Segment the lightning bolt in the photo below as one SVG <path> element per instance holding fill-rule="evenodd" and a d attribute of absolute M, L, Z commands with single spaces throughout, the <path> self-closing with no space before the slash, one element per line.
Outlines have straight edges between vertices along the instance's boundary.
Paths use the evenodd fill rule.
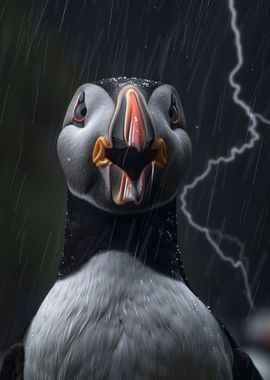
<path fill-rule="evenodd" d="M 260 139 L 260 135 L 257 130 L 258 120 L 270 126 L 270 121 L 262 116 L 261 114 L 253 113 L 251 108 L 240 96 L 241 90 L 241 86 L 235 79 L 243 64 L 243 51 L 241 41 L 241 35 L 237 25 L 237 13 L 234 0 L 228 0 L 228 5 L 231 17 L 231 27 L 234 37 L 234 42 L 236 50 L 237 62 L 235 66 L 229 74 L 229 81 L 233 91 L 233 100 L 243 111 L 249 120 L 248 132 L 250 137 L 249 140 L 240 146 L 233 146 L 230 150 L 228 155 L 209 159 L 206 169 L 189 184 L 185 185 L 180 196 L 181 205 L 181 209 L 188 221 L 190 225 L 198 231 L 204 234 L 207 240 L 213 248 L 215 253 L 224 261 L 228 263 L 234 268 L 241 271 L 244 283 L 246 296 L 251 309 L 254 309 L 253 301 L 249 284 L 247 271 L 242 259 L 244 255 L 240 255 L 237 260 L 225 254 L 213 237 L 214 232 L 205 226 L 201 225 L 194 220 L 192 215 L 187 208 L 187 196 L 190 191 L 195 189 L 209 174 L 213 168 L 222 163 L 227 164 L 233 162 L 236 158 L 254 147 L 256 142 Z"/>

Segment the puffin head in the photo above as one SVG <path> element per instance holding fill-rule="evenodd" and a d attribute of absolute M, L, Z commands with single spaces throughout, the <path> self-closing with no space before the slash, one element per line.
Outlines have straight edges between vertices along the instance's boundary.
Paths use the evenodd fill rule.
<path fill-rule="evenodd" d="M 76 196 L 105 211 L 117 213 L 134 213 L 144 211 L 166 204 L 174 198 L 191 155 L 191 143 L 185 128 L 185 119 L 179 96 L 175 88 L 169 85 L 151 81 L 133 78 L 113 78 L 80 86 L 74 95 L 67 110 L 57 144 L 58 155 L 67 180 L 69 190 Z"/>

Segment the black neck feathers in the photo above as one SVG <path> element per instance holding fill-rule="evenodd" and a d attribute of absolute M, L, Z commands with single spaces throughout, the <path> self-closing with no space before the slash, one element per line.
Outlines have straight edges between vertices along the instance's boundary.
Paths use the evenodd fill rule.
<path fill-rule="evenodd" d="M 135 257 L 146 265 L 159 272 L 176 279 L 185 279 L 179 248 L 177 242 L 177 232 L 176 199 L 164 206 L 142 213 L 128 215 L 112 214 L 101 210 L 80 199 L 68 192 L 68 206 L 64 244 L 64 248 L 59 268 L 58 275 L 61 278 L 78 269 L 93 256 L 108 250 L 118 250 L 123 251 Z"/>

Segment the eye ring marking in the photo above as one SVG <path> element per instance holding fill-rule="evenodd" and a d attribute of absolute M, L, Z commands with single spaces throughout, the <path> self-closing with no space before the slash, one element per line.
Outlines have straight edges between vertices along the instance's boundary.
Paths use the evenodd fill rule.
<path fill-rule="evenodd" d="M 74 109 L 73 114 L 72 122 L 75 126 L 79 127 L 83 127 L 84 125 L 85 118 L 87 113 L 87 108 L 85 102 L 85 95 L 84 91 L 83 91 L 78 99 L 77 103 Z"/>
<path fill-rule="evenodd" d="M 175 128 L 176 127 L 180 125 L 181 120 L 176 103 L 176 98 L 174 94 L 172 92 L 171 97 L 171 104 L 168 112 L 171 124 L 171 127 Z"/>

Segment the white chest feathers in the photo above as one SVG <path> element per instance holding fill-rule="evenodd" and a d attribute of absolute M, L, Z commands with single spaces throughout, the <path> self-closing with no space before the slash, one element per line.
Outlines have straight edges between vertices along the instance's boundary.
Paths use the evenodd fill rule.
<path fill-rule="evenodd" d="M 151 270 L 125 253 L 110 251 L 93 258 L 77 272 L 55 283 L 42 304 L 31 325 L 25 341 L 25 380 L 65 380 L 70 379 L 93 380 L 231 380 L 231 354 L 224 339 L 222 330 L 207 308 L 199 301 L 183 282 L 170 279 Z"/>

